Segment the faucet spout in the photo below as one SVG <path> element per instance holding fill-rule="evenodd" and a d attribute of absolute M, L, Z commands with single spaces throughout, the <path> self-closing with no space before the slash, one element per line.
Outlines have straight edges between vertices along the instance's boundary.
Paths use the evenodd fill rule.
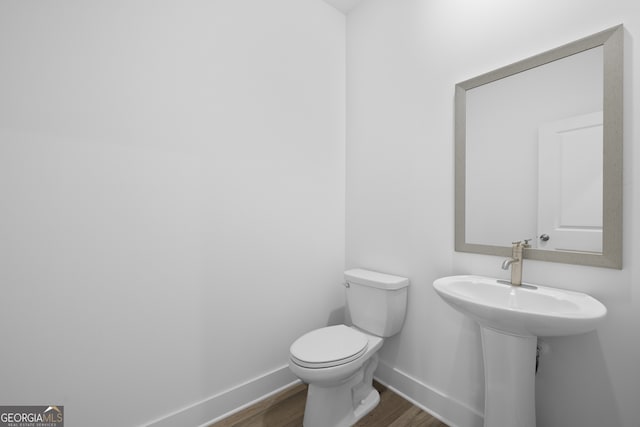
<path fill-rule="evenodd" d="M 517 260 L 513 258 L 508 258 L 504 260 L 501 267 L 503 270 L 507 270 L 514 262 L 517 262 Z"/>

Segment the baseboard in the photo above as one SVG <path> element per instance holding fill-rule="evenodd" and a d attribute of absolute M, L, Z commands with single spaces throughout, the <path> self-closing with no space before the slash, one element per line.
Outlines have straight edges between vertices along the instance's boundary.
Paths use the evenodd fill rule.
<path fill-rule="evenodd" d="M 388 366 L 381 359 L 375 374 L 375 378 L 394 392 L 436 417 L 451 427 L 482 427 L 484 420 L 483 414 L 463 403 L 395 368 Z"/>
<path fill-rule="evenodd" d="M 287 365 L 281 367 L 235 387 L 212 396 L 189 406 L 176 411 L 144 425 L 146 427 L 205 427 L 272 395 L 300 381 L 291 373 Z"/>
<path fill-rule="evenodd" d="M 206 427 L 291 386 L 299 381 L 285 365 L 242 384 L 176 411 L 144 425 L 144 427 Z M 380 361 L 375 374 L 375 378 L 394 392 L 436 417 L 451 427 L 483 427 L 483 414 L 459 401 L 407 374 Z"/>

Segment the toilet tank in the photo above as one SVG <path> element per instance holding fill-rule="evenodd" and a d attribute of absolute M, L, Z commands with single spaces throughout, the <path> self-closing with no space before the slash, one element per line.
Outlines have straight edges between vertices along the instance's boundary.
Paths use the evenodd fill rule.
<path fill-rule="evenodd" d="M 345 272 L 347 305 L 354 325 L 363 330 L 379 337 L 389 337 L 399 332 L 404 322 L 407 302 L 407 293 L 409 282 L 408 278 L 362 269 L 352 269 Z"/>

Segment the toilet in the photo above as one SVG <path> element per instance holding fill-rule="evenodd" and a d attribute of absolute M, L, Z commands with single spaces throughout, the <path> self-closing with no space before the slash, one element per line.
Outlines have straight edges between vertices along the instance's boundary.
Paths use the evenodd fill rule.
<path fill-rule="evenodd" d="M 354 326 L 341 325 L 329 326 L 311 331 L 297 339 L 290 347 L 289 367 L 294 374 L 308 385 L 308 390 L 303 423 L 304 427 L 346 427 L 354 424 L 374 408 L 380 400 L 379 394 L 372 384 L 374 372 L 378 362 L 377 351 L 381 348 L 384 338 L 393 336 L 401 330 L 405 317 L 409 279 L 402 277 L 361 269 L 352 269 L 344 272 L 347 305 Z"/>

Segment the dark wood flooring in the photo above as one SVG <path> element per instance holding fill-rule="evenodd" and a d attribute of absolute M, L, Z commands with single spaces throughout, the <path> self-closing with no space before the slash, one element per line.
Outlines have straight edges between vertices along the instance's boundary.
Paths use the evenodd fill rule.
<path fill-rule="evenodd" d="M 301 427 L 306 399 L 307 385 L 301 384 L 285 390 L 208 427 Z M 444 423 L 409 402 L 379 383 L 374 382 L 374 386 L 380 393 L 381 400 L 377 406 L 354 426 L 359 427 L 448 427 Z"/>

